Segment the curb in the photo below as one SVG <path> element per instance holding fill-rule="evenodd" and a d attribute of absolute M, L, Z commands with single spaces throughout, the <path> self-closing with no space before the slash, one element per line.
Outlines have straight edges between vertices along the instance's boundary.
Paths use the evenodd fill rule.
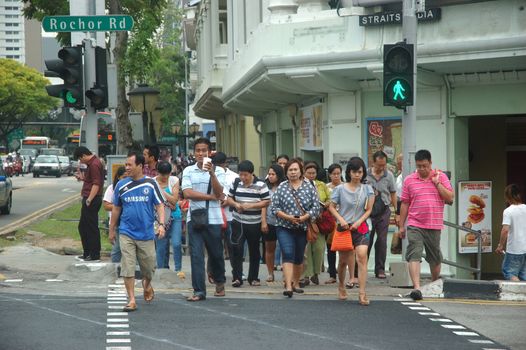
<path fill-rule="evenodd" d="M 15 221 L 4 227 L 0 231 L 0 236 L 6 236 L 21 228 L 26 226 L 55 212 L 80 199 L 79 195 L 76 194 L 59 202 L 45 208 L 39 210 L 33 213 Z"/>
<path fill-rule="evenodd" d="M 526 282 L 517 282 L 493 280 L 492 281 L 474 280 L 450 279 L 444 279 L 442 287 L 442 291 L 438 290 L 440 287 L 440 280 L 433 282 L 422 289 L 424 296 L 436 298 L 453 299 L 488 300 L 499 301 L 526 301 Z M 426 294 L 426 287 L 428 289 Z"/>

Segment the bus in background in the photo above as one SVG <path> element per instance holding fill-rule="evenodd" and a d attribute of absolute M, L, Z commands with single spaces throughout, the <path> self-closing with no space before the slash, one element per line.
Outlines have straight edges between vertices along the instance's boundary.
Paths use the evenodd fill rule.
<path fill-rule="evenodd" d="M 21 140 L 21 145 L 20 149 L 36 149 L 39 153 L 40 149 L 51 147 L 50 146 L 51 140 L 49 137 L 41 136 L 28 136 Z"/>

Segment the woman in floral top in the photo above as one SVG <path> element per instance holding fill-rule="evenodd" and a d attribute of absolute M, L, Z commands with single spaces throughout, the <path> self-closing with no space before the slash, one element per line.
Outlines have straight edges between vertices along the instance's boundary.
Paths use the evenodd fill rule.
<path fill-rule="evenodd" d="M 299 286 L 299 281 L 302 270 L 305 248 L 307 242 L 306 237 L 307 221 L 310 220 L 314 221 L 320 214 L 320 209 L 319 198 L 315 187 L 309 182 L 304 181 L 303 176 L 304 173 L 303 166 L 300 161 L 296 159 L 292 159 L 285 165 L 285 172 L 288 180 L 280 184 L 272 198 L 271 212 L 275 214 L 277 218 L 277 237 L 281 248 L 283 264 L 283 272 L 286 290 L 282 293 L 286 296 L 292 297 L 293 292 L 300 293 L 304 291 L 294 286 Z M 297 201 L 299 201 L 303 211 L 298 206 Z"/>

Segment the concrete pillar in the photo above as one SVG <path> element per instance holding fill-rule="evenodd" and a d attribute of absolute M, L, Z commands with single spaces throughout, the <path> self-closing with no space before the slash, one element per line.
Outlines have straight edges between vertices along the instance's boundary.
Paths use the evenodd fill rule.
<path fill-rule="evenodd" d="M 297 0 L 299 6 L 297 12 L 298 14 L 303 13 L 308 13 L 319 12 L 321 11 L 330 9 L 329 4 L 328 6 L 328 1 L 324 0 Z"/>
<path fill-rule="evenodd" d="M 280 15 L 282 15 L 295 14 L 298 7 L 297 0 L 269 0 L 269 3 L 268 8 L 271 13 L 271 16 Z"/>

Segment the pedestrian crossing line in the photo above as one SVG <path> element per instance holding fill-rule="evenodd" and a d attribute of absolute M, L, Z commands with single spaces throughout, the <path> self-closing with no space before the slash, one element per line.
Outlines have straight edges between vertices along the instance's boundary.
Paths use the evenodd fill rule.
<path fill-rule="evenodd" d="M 401 302 L 402 305 L 409 305 L 418 306 L 423 305 L 417 302 Z"/>
<path fill-rule="evenodd" d="M 442 316 L 438 313 L 434 312 L 419 312 L 420 315 L 427 316 Z"/>
<path fill-rule="evenodd" d="M 49 282 L 63 282 L 63 280 L 59 279 L 47 279 L 44 281 Z"/>
<path fill-rule="evenodd" d="M 122 306 L 116 305 L 109 305 L 108 308 L 111 309 L 117 309 L 122 310 L 123 308 Z"/>
<path fill-rule="evenodd" d="M 468 339 L 471 343 L 480 344 L 494 344 L 494 342 L 490 340 L 476 339 Z"/>
<path fill-rule="evenodd" d="M 110 296 L 106 299 L 109 300 L 127 300 L 127 297 L 121 296 L 123 297 L 118 296 L 120 297 L 114 297 Z"/>
<path fill-rule="evenodd" d="M 107 324 L 107 328 L 129 328 L 129 324 Z"/>
<path fill-rule="evenodd" d="M 465 331 L 454 331 L 452 332 L 458 335 L 465 336 L 480 336 L 479 334 L 475 332 Z"/>
<path fill-rule="evenodd" d="M 110 304 L 125 304 L 128 302 L 125 300 L 108 300 L 107 303 Z"/>
<path fill-rule="evenodd" d="M 112 346 L 108 346 L 110 347 L 106 347 L 106 350 L 131 350 L 131 347 L 127 346 L 116 346 L 118 347 Z"/>
<path fill-rule="evenodd" d="M 426 307 L 410 306 L 409 309 L 414 310 L 431 310 L 430 308 Z"/>
<path fill-rule="evenodd" d="M 123 284 L 111 284 L 107 286 L 110 288 L 123 288 Z"/>
<path fill-rule="evenodd" d="M 108 294 L 121 294 L 125 293 L 125 290 L 124 289 L 120 289 L 118 290 L 108 290 Z"/>
<path fill-rule="evenodd" d="M 107 316 L 128 316 L 129 314 L 130 313 L 124 312 L 107 312 Z"/>
<path fill-rule="evenodd" d="M 131 339 L 120 339 L 114 338 L 116 339 L 107 339 L 107 343 L 131 343 Z"/>
<path fill-rule="evenodd" d="M 105 335 L 110 336 L 122 336 L 126 335 L 129 336 L 130 334 L 130 332 L 128 331 L 109 331 L 105 333 L 107 334 Z"/>
<path fill-rule="evenodd" d="M 445 324 L 447 325 L 440 325 L 444 328 L 449 329 L 467 329 L 463 326 L 459 325 L 449 325 Z"/>
<path fill-rule="evenodd" d="M 128 318 L 109 318 L 108 317 L 107 322 L 110 323 L 127 322 L 128 322 Z"/>
<path fill-rule="evenodd" d="M 405 298 L 401 297 L 399 298 L 395 298 L 392 300 L 397 301 L 413 301 L 413 299 L 409 298 Z"/>
<path fill-rule="evenodd" d="M 431 321 L 436 322 L 452 323 L 453 321 L 449 319 L 443 318 L 430 318 Z"/>
<path fill-rule="evenodd" d="M 23 282 L 23 279 L 7 279 L 2 282 L 9 283 L 18 283 Z"/>

